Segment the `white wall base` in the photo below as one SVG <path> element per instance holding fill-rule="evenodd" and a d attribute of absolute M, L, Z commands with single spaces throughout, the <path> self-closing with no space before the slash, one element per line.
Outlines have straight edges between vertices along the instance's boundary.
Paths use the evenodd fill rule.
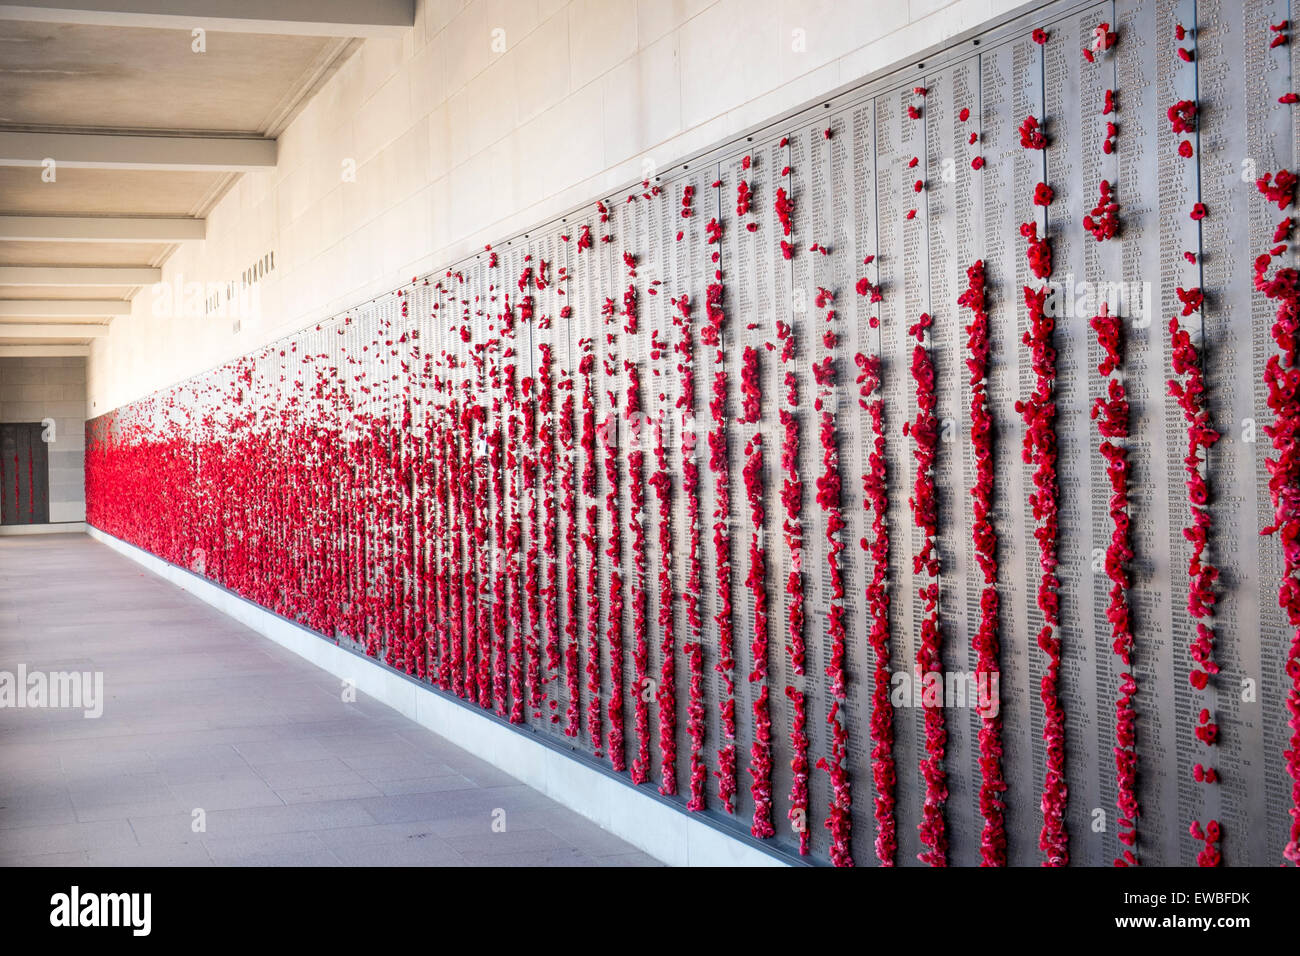
<path fill-rule="evenodd" d="M 701 866 L 781 866 L 785 862 L 714 827 L 466 707 L 453 702 L 383 666 L 337 646 L 318 635 L 197 576 L 92 527 L 87 534 L 229 616 L 339 678 L 354 680 L 357 690 L 385 704 L 429 730 L 486 761 L 667 864 Z"/>

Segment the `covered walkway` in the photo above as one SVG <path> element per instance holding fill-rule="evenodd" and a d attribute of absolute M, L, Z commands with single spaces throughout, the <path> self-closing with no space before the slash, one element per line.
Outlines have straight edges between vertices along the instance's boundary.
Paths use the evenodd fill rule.
<path fill-rule="evenodd" d="M 647 865 L 654 860 L 546 797 L 363 695 L 345 703 L 338 680 L 81 534 L 0 537 L 0 673 L 102 672 L 103 715 L 89 720 L 79 708 L 0 708 L 0 865 Z"/>

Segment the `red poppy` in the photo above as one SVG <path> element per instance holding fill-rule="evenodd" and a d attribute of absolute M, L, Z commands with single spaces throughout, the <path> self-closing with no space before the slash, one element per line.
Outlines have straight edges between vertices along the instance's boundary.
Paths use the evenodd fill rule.
<path fill-rule="evenodd" d="M 1115 202 L 1109 181 L 1103 180 L 1100 184 L 1100 196 L 1097 205 L 1083 219 L 1082 223 L 1085 229 L 1092 234 L 1097 241 L 1103 241 L 1112 238 L 1117 234 L 1119 226 L 1118 213 L 1119 205 Z"/>
<path fill-rule="evenodd" d="M 1045 149 L 1047 144 L 1045 135 L 1037 118 L 1031 115 L 1026 117 L 1019 127 L 1020 141 L 1022 148 L 1040 150 Z"/>
<path fill-rule="evenodd" d="M 1257 190 L 1263 194 L 1268 202 L 1276 204 L 1279 210 L 1284 210 L 1294 203 L 1295 189 L 1298 181 L 1296 175 L 1285 169 L 1281 169 L 1276 174 L 1266 173 L 1256 181 Z"/>

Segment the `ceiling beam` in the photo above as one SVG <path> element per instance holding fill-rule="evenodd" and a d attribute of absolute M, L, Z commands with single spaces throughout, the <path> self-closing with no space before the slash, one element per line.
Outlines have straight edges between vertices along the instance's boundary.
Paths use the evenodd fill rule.
<path fill-rule="evenodd" d="M 90 356 L 90 346 L 82 344 L 11 345 L 0 345 L 0 357 L 53 357 Z"/>
<path fill-rule="evenodd" d="M 120 267 L 54 267 L 32 266 L 0 266 L 0 285 L 61 286 L 114 286 L 131 287 L 151 285 L 161 281 L 161 269 L 155 268 Z"/>
<path fill-rule="evenodd" d="M 109 329 L 108 325 L 86 324 L 68 324 L 18 323 L 10 324 L 0 323 L 0 341 L 9 338 L 31 339 L 36 338 L 63 339 L 77 339 L 98 338 L 107 336 Z"/>
<path fill-rule="evenodd" d="M 206 220 L 190 218 L 100 217 L 44 216 L 14 216 L 0 215 L 0 240 L 35 241 L 71 241 L 160 243 L 204 239 Z"/>
<path fill-rule="evenodd" d="M 32 318 L 52 317 L 67 318 L 78 318 L 111 317 L 131 314 L 131 301 L 121 300 L 40 300 L 0 300 L 0 316 L 7 317 Z"/>
<path fill-rule="evenodd" d="M 147 169 L 177 171 L 222 171 L 245 172 L 273 168 L 276 163 L 276 141 L 272 139 L 223 136 L 74 133 L 52 132 L 0 131 L 0 166 L 43 167 L 53 160 L 56 177 L 58 166 L 81 168 Z"/>
<path fill-rule="evenodd" d="M 201 28 L 217 32 L 251 33 L 306 36 L 363 37 L 399 37 L 414 25 L 414 0 L 22 0 L 0 4 L 0 19 L 36 22 L 191 30 Z"/>

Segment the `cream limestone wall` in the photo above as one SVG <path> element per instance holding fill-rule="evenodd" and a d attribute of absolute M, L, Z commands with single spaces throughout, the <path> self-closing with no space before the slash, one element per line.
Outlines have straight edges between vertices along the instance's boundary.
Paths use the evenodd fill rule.
<path fill-rule="evenodd" d="M 231 320 L 174 307 L 169 315 L 152 289 L 135 296 L 132 314 L 114 320 L 109 336 L 95 340 L 89 361 L 88 415 L 102 413 L 386 291 L 496 240 L 642 177 L 647 162 L 664 165 L 1025 5 L 1017 0 L 418 0 L 416 24 L 401 40 L 371 39 L 336 73 L 281 136 L 275 170 L 245 175 L 209 214 L 206 240 L 184 245 L 164 264 L 164 283 L 184 291 L 184 283 L 227 283 L 273 249 L 276 267 L 256 284 L 259 318 L 244 317 L 238 334 Z"/>

